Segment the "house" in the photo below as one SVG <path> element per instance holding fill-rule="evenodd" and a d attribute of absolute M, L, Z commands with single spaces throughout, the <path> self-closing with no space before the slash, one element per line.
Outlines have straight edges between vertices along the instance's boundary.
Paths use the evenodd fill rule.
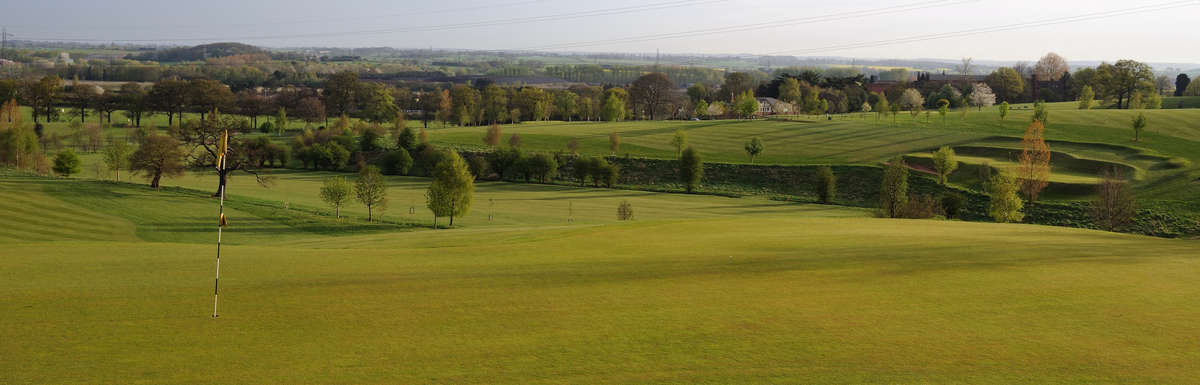
<path fill-rule="evenodd" d="M 757 97 L 756 99 L 759 104 L 759 115 L 761 116 L 779 114 L 787 114 L 792 112 L 792 108 L 791 104 L 782 101 L 775 98 L 767 97 Z"/>

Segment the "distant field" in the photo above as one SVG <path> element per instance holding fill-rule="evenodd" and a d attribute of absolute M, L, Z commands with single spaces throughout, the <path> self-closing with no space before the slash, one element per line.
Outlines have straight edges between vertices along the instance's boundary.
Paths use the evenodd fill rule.
<path fill-rule="evenodd" d="M 771 383 L 782 382 L 949 383 L 1184 383 L 1200 374 L 1194 362 L 1200 361 L 1200 268 L 1196 241 L 1169 240 L 1042 226 L 875 219 L 860 210 L 742 199 L 484 183 L 464 228 L 436 231 L 404 225 L 402 206 L 388 212 L 397 223 L 337 233 L 336 221 L 315 219 L 306 210 L 319 174 L 284 177 L 274 190 L 255 190 L 247 178 L 235 179 L 222 262 L 221 319 L 210 319 L 216 202 L 205 195 L 212 178 L 180 181 L 205 190 L 153 190 L 135 185 L 19 177 L 0 178 L 0 225 L 0 383 L 114 383 L 135 379 L 155 383 L 564 383 Z M 618 199 L 633 199 L 639 220 L 618 223 L 613 216 Z M 265 210 L 239 194 L 293 201 L 290 209 Z M 419 188 L 419 180 L 395 178 L 394 201 Z M 568 224 L 561 216 L 564 199 L 575 202 L 578 221 Z M 497 224 L 486 223 L 486 198 L 497 197 Z"/>

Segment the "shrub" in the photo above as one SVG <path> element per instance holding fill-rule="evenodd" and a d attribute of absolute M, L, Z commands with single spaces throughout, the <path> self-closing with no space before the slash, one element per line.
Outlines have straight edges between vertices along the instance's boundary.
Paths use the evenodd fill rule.
<path fill-rule="evenodd" d="M 486 159 L 481 156 L 473 156 L 467 159 L 469 171 L 476 179 L 485 177 L 489 171 L 489 165 Z"/>
<path fill-rule="evenodd" d="M 961 218 L 962 211 L 966 208 L 967 200 L 963 195 L 955 192 L 947 192 L 941 198 L 941 207 L 944 214 L 947 219 L 956 219 Z"/>
<path fill-rule="evenodd" d="M 572 162 L 572 176 L 579 181 L 580 185 L 583 186 L 587 177 L 591 174 L 590 167 L 590 162 L 588 159 L 581 157 L 577 157 Z"/>
<path fill-rule="evenodd" d="M 589 168 L 591 178 L 595 187 L 600 187 L 602 183 L 607 181 L 611 166 L 605 159 L 596 157 L 598 158 L 591 158 Z"/>
<path fill-rule="evenodd" d="M 402 148 L 397 148 L 386 155 L 383 159 L 382 165 L 383 173 L 387 175 L 407 175 L 413 165 L 414 161 L 408 151 Z"/>
<path fill-rule="evenodd" d="M 67 149 L 58 153 L 54 158 L 52 170 L 57 173 L 63 176 L 69 176 L 80 172 L 80 160 L 79 158 L 72 149 Z"/>
<path fill-rule="evenodd" d="M 516 172 L 515 168 L 522 158 L 522 154 L 520 150 L 516 148 L 502 148 L 492 152 L 489 157 L 488 161 L 492 170 L 498 175 L 500 179 L 510 178 L 515 176 Z"/>
<path fill-rule="evenodd" d="M 880 196 L 880 212 L 882 216 L 892 218 L 897 218 L 902 216 L 908 201 L 908 168 L 902 157 L 897 156 L 890 161 L 886 167 L 884 173 L 881 183 Z"/>
<path fill-rule="evenodd" d="M 527 172 L 536 177 L 540 182 L 545 183 L 553 179 L 558 173 L 558 163 L 553 155 L 542 153 L 538 153 L 529 157 L 526 164 Z"/>
<path fill-rule="evenodd" d="M 1128 182 L 1117 172 L 1105 169 L 1100 176 L 1101 180 L 1097 187 L 1097 199 L 1092 202 L 1091 213 L 1093 220 L 1102 228 L 1109 231 L 1118 231 L 1123 229 L 1131 223 L 1136 215 L 1136 201 L 1128 186 Z"/>
<path fill-rule="evenodd" d="M 633 219 L 633 209 L 631 204 L 628 200 L 624 200 L 618 205 L 617 212 L 617 219 L 620 221 L 627 221 Z"/>
<path fill-rule="evenodd" d="M 269 122 L 263 122 L 260 126 L 259 128 L 260 132 L 264 133 L 268 133 L 268 134 L 274 131 L 274 126 L 271 122 L 267 121 Z"/>
<path fill-rule="evenodd" d="M 1023 202 L 1018 194 L 1019 186 L 1017 179 L 1004 172 L 1000 172 L 993 175 L 988 184 L 990 196 L 989 213 L 994 220 L 1001 223 L 1012 222 L 1019 222 L 1024 219 L 1023 208 Z"/>
<path fill-rule="evenodd" d="M 825 204 L 830 204 L 834 201 L 836 194 L 836 187 L 837 179 L 831 167 L 827 166 L 822 166 L 817 171 L 817 175 L 818 183 L 816 192 L 820 203 Z"/>

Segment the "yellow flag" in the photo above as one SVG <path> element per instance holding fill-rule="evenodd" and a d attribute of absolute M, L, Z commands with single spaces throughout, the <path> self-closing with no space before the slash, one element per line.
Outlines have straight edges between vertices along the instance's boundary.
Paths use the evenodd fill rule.
<path fill-rule="evenodd" d="M 218 152 L 217 157 L 217 161 L 216 168 L 221 169 L 224 165 L 224 161 L 228 147 L 228 132 L 226 129 L 223 133 L 220 139 Z"/>

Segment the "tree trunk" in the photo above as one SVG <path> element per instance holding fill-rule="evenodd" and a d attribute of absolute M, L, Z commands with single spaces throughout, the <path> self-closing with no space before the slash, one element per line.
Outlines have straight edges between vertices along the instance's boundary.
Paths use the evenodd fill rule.
<path fill-rule="evenodd" d="M 433 224 L 433 228 L 436 229 L 438 228 L 437 223 L 437 215 L 435 215 L 434 218 Z"/>
<path fill-rule="evenodd" d="M 371 222 L 372 220 L 372 209 L 371 205 L 367 205 L 368 209 L 368 222 Z"/>
<path fill-rule="evenodd" d="M 159 184 L 161 176 L 161 172 L 156 172 L 151 182 L 151 187 L 156 189 L 159 188 Z"/>
<path fill-rule="evenodd" d="M 340 206 L 336 206 L 335 209 L 335 218 L 340 219 Z"/>
<path fill-rule="evenodd" d="M 451 215 L 449 221 L 449 227 L 451 228 L 453 227 L 454 215 Z"/>
<path fill-rule="evenodd" d="M 224 186 L 226 183 L 229 170 L 221 169 L 223 170 L 218 170 L 219 182 L 217 190 L 211 197 L 220 197 L 221 192 L 221 186 Z"/>

